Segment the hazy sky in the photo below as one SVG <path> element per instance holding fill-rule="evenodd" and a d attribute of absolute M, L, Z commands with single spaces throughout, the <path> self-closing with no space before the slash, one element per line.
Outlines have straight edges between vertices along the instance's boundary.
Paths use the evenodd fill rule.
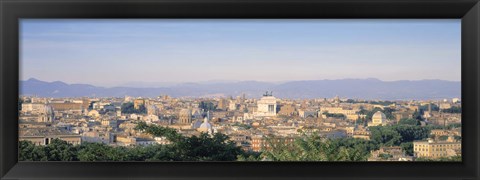
<path fill-rule="evenodd" d="M 376 78 L 387 81 L 396 80 L 440 79 L 445 80 L 460 81 L 461 71 L 460 20 L 72 20 L 25 20 L 21 21 L 21 80 L 35 78 L 47 81 L 63 81 L 69 83 L 86 83 L 101 86 L 114 86 L 136 81 L 151 82 L 192 82 L 216 80 L 243 80 L 276 81 L 354 78 Z"/>

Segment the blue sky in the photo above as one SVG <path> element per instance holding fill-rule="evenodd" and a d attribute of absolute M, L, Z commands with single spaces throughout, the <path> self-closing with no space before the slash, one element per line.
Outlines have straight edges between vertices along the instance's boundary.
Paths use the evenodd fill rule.
<path fill-rule="evenodd" d="M 460 20 L 294 20 L 109 20 L 59 20 L 23 19 L 20 24 L 21 32 L 21 79 L 35 78 L 47 81 L 63 81 L 69 83 L 85 83 L 107 87 L 121 85 L 131 82 L 194 82 L 218 80 L 240 81 L 245 80 L 253 80 L 277 82 L 295 80 L 337 79 L 348 78 L 376 78 L 387 81 L 400 80 L 440 79 L 444 80 L 459 81 L 461 72 Z"/>

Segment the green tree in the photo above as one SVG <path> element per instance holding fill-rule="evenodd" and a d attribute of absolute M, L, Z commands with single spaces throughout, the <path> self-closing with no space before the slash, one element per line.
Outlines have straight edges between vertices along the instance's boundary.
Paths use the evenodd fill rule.
<path fill-rule="evenodd" d="M 403 142 L 410 142 L 416 140 L 421 140 L 429 137 L 430 131 L 429 129 L 422 127 L 418 126 L 404 125 L 396 125 L 389 128 L 391 128 L 400 134 L 402 143 Z"/>
<path fill-rule="evenodd" d="M 85 142 L 78 148 L 80 149 L 78 152 L 78 157 L 80 161 L 120 161 L 131 160 L 126 157 L 127 149 L 123 147 L 114 147 L 110 146 L 100 143 L 93 143 Z"/>
<path fill-rule="evenodd" d="M 71 144 L 59 139 L 52 139 L 52 140 L 49 144 L 44 147 L 47 156 L 47 160 L 50 161 L 74 161 L 78 160 L 77 155 L 77 149 Z"/>
<path fill-rule="evenodd" d="M 421 112 L 427 111 L 429 110 L 428 106 L 430 105 L 427 104 L 425 105 L 418 106 L 420 107 L 418 108 L 422 111 Z M 439 109 L 438 105 L 431 103 L 430 102 L 431 110 L 434 111 L 439 111 Z"/>
<path fill-rule="evenodd" d="M 138 130 L 139 130 L 151 135 L 159 137 L 166 137 L 169 141 L 174 142 L 183 140 L 186 137 L 184 137 L 179 134 L 178 134 L 176 130 L 172 128 L 165 127 L 154 125 L 147 125 L 144 121 L 137 123 L 136 127 L 133 129 Z"/>
<path fill-rule="evenodd" d="M 363 106 L 360 106 L 359 108 L 359 112 L 357 113 L 365 115 L 369 112 L 366 110 L 366 108 L 365 110 Z"/>
<path fill-rule="evenodd" d="M 413 148 L 413 142 L 403 142 L 405 143 L 401 143 L 400 145 L 405 153 L 407 155 L 412 156 L 414 155 Z"/>
<path fill-rule="evenodd" d="M 377 126 L 370 128 L 371 132 L 371 139 L 376 143 L 380 145 L 388 146 L 392 146 L 399 145 L 401 142 L 402 136 L 396 131 L 389 127 Z"/>
<path fill-rule="evenodd" d="M 170 154 L 163 152 L 162 157 L 175 157 L 171 160 L 180 161 L 232 161 L 236 160 L 237 156 L 243 153 L 241 149 L 235 145 L 235 143 L 229 140 L 228 136 L 218 133 L 213 134 L 213 136 L 203 133 L 199 136 L 185 137 L 177 133 L 175 129 L 153 125 L 148 126 L 142 122 L 137 125 L 136 128 L 154 136 L 161 137 L 165 137 L 172 143 L 167 146 L 172 154 Z M 158 158 L 160 155 L 156 154 Z"/>
<path fill-rule="evenodd" d="M 394 117 L 393 112 L 395 112 L 395 109 L 389 108 L 390 107 L 386 107 L 381 111 L 386 115 L 387 119 L 395 119 L 395 115 Z"/>
<path fill-rule="evenodd" d="M 345 118 L 347 117 L 343 114 L 337 113 L 332 113 L 324 112 L 323 114 L 327 116 L 327 117 L 340 118 Z"/>
<path fill-rule="evenodd" d="M 371 120 L 374 113 L 378 112 L 376 111 L 380 111 L 383 109 L 376 107 L 370 111 L 368 111 L 364 114 L 367 115 L 364 117 L 368 120 Z"/>
<path fill-rule="evenodd" d="M 379 157 L 384 160 L 387 160 L 388 158 L 392 158 L 393 156 L 394 155 L 383 153 L 378 155 L 380 156 Z"/>
<path fill-rule="evenodd" d="M 237 160 L 240 161 L 259 161 L 263 160 L 261 158 L 261 152 L 247 151 L 243 151 L 245 152 L 237 156 Z"/>
<path fill-rule="evenodd" d="M 45 149 L 41 146 L 37 146 L 32 143 L 33 142 L 27 141 L 20 141 L 19 144 L 19 161 L 47 161 L 47 157 L 45 151 Z"/>
<path fill-rule="evenodd" d="M 151 145 L 147 146 L 136 146 L 133 148 L 128 148 L 128 150 L 126 154 L 126 158 L 130 161 L 166 161 L 170 160 L 171 156 L 161 156 L 161 153 L 166 151 L 167 149 L 165 145 Z"/>
<path fill-rule="evenodd" d="M 320 138 L 316 133 L 312 135 L 303 137 L 304 138 L 297 138 L 291 146 L 282 142 L 273 141 L 267 138 L 267 142 L 271 148 L 268 148 L 263 151 L 262 155 L 265 159 L 275 161 L 364 161 L 368 158 L 368 153 L 363 153 L 366 152 L 359 147 L 342 146 L 340 142 L 335 140 L 325 139 Z"/>
<path fill-rule="evenodd" d="M 419 120 L 417 119 L 406 118 L 402 118 L 398 123 L 398 124 L 405 125 L 412 125 L 416 126 L 421 124 Z"/>
<path fill-rule="evenodd" d="M 460 123 L 455 123 L 447 125 L 447 129 L 451 129 L 458 128 L 462 127 L 462 124 Z"/>
<path fill-rule="evenodd" d="M 440 136 L 439 139 L 440 141 L 444 141 L 448 139 L 448 136 Z"/>
<path fill-rule="evenodd" d="M 422 112 L 415 110 L 412 116 L 413 118 L 419 120 L 419 121 L 423 121 L 423 117 L 422 116 L 423 112 Z"/>

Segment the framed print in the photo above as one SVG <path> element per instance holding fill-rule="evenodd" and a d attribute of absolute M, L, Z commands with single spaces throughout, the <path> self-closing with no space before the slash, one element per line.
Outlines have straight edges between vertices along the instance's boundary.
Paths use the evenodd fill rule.
<path fill-rule="evenodd" d="M 0 124 L 1 132 L 1 179 L 104 178 L 125 179 L 164 178 L 236 178 L 245 179 L 266 178 L 349 179 L 353 178 L 374 179 L 478 179 L 478 148 L 479 18 L 479 1 L 436 0 L 416 2 L 410 1 L 262 1 L 85 1 L 68 0 L 64 1 L 2 1 Z"/>

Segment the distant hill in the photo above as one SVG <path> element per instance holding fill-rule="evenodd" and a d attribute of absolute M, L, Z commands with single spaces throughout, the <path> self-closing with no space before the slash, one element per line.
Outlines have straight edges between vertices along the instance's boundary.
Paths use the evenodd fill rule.
<path fill-rule="evenodd" d="M 68 84 L 59 81 L 51 82 L 45 82 L 32 78 L 25 81 L 20 81 L 20 95 L 35 95 L 43 97 L 82 97 L 86 96 L 107 97 L 122 97 L 126 96 L 145 97 L 156 97 L 163 94 L 169 95 L 175 97 L 205 97 L 222 95 L 226 97 L 231 96 L 237 96 L 243 93 L 248 97 L 259 97 L 266 91 L 273 91 L 274 96 L 281 98 L 328 98 L 336 96 L 352 98 L 367 99 L 399 100 L 402 99 L 438 99 L 460 97 L 461 93 L 461 83 L 459 82 L 441 80 L 395 81 L 383 81 L 376 79 L 350 79 L 328 80 L 291 81 L 279 84 L 255 81 L 225 82 L 212 83 L 208 84 L 186 83 L 166 87 L 150 88 L 119 87 L 107 88 L 94 86 L 86 84 Z"/>

